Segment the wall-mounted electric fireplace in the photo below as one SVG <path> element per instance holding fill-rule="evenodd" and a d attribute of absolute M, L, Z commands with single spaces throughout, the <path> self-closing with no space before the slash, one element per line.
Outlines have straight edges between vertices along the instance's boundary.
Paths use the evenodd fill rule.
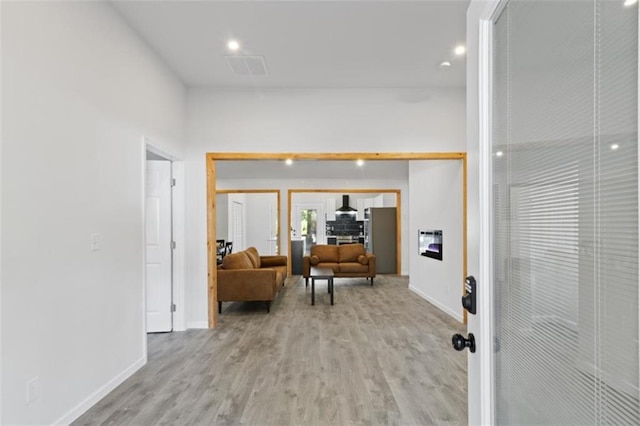
<path fill-rule="evenodd" d="M 420 255 L 438 260 L 442 260 L 443 252 L 443 230 L 419 230 L 419 249 Z"/>

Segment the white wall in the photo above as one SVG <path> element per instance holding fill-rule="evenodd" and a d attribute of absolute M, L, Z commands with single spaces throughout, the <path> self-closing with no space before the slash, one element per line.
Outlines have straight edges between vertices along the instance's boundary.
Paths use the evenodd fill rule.
<path fill-rule="evenodd" d="M 162 150 L 182 158 L 186 92 L 184 88 L 106 2 L 2 2 L 2 215 L 2 424 L 37 424 L 68 423 L 145 362 L 143 275 L 143 134 Z M 40 398 L 26 404 L 26 381 L 39 377 Z M 90 233 L 100 234 L 100 251 L 89 251 Z"/>
<path fill-rule="evenodd" d="M 198 156 L 208 151 L 275 152 L 369 152 L 455 151 L 465 149 L 464 134 L 464 89 L 433 89 L 429 94 L 424 89 L 424 101 L 415 99 L 416 89 L 217 89 L 192 88 L 189 92 L 189 155 Z"/>
<path fill-rule="evenodd" d="M 187 113 L 188 154 L 188 200 L 187 234 L 189 241 L 187 279 L 190 297 L 189 311 L 192 324 L 206 325 L 207 314 L 206 203 L 206 181 L 205 152 L 414 152 L 465 151 L 465 89 L 434 89 L 428 93 L 420 100 L 415 98 L 416 89 L 232 89 L 222 90 L 194 88 L 189 91 Z M 342 180 L 332 184 L 334 188 L 362 187 L 359 183 Z M 298 188 L 313 187 L 307 185 L 306 181 L 294 183 Z M 406 204 L 403 208 L 405 216 L 412 206 Z M 255 181 L 250 180 L 246 187 L 255 188 Z"/>
<path fill-rule="evenodd" d="M 410 288 L 432 303 L 458 320 L 462 322 L 462 311 L 460 299 L 462 295 L 463 274 L 463 210 L 462 189 L 463 167 L 462 161 L 448 160 L 439 161 L 409 161 L 409 191 L 411 202 L 411 209 L 409 213 L 409 264 Z M 443 230 L 443 257 L 442 261 L 420 256 L 418 246 L 418 230 Z M 434 186 L 433 182 L 442 183 Z"/>
<path fill-rule="evenodd" d="M 228 228 L 229 226 L 229 194 L 224 193 L 222 194 L 216 194 L 216 239 L 224 239 L 225 241 L 229 240 Z"/>

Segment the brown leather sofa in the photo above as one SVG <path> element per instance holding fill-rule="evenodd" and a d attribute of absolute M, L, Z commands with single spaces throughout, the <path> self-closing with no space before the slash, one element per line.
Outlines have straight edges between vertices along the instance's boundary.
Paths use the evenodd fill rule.
<path fill-rule="evenodd" d="M 246 250 L 224 256 L 222 263 L 217 269 L 217 287 L 218 309 L 220 314 L 222 309 L 222 302 L 235 301 L 264 301 L 269 312 L 271 303 L 275 298 L 279 290 L 284 284 L 287 273 L 287 256 L 260 256 L 256 248 L 251 247 Z"/>
<path fill-rule="evenodd" d="M 371 286 L 376 273 L 376 257 L 371 253 L 366 253 L 365 249 L 363 244 L 346 244 L 342 245 L 316 245 L 311 247 L 309 256 L 303 256 L 303 276 L 307 286 L 310 273 L 311 266 L 331 268 L 334 273 L 334 277 L 364 277 L 371 280 Z"/>

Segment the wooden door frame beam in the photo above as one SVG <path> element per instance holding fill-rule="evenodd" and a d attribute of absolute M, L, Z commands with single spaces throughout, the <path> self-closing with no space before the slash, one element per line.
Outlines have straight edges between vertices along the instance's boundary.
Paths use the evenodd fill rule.
<path fill-rule="evenodd" d="M 258 153 L 210 152 L 206 154 L 207 198 L 207 244 L 208 284 L 208 322 L 209 328 L 214 328 L 218 323 L 217 302 L 217 268 L 215 244 L 216 234 L 216 161 L 235 160 L 284 160 L 288 159 L 297 160 L 382 160 L 461 160 L 463 165 L 463 181 L 462 185 L 463 207 L 463 264 L 462 289 L 464 293 L 464 279 L 467 273 L 467 152 L 441 152 L 371 153 Z M 466 311 L 462 310 L 465 325 L 467 321 Z M 291 192 L 289 192 L 288 201 L 290 203 Z"/>

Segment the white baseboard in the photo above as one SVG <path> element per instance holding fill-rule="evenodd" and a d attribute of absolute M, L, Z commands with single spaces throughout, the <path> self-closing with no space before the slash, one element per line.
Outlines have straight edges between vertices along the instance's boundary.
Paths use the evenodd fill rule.
<path fill-rule="evenodd" d="M 456 312 L 451 309 L 440 302 L 432 298 L 421 291 L 415 287 L 409 284 L 409 289 L 424 299 L 452 317 L 458 321 L 462 323 L 463 321 L 463 317 L 461 312 Z M 462 310 L 462 306 L 460 309 Z"/>
<path fill-rule="evenodd" d="M 208 322 L 206 321 L 189 321 L 191 322 L 187 322 L 187 329 L 205 329 L 209 328 L 208 326 Z"/>
<path fill-rule="evenodd" d="M 142 357 L 131 365 L 92 394 L 52 424 L 57 425 L 69 425 L 78 418 L 99 401 L 143 366 L 145 365 L 147 361 L 146 357 Z"/>

